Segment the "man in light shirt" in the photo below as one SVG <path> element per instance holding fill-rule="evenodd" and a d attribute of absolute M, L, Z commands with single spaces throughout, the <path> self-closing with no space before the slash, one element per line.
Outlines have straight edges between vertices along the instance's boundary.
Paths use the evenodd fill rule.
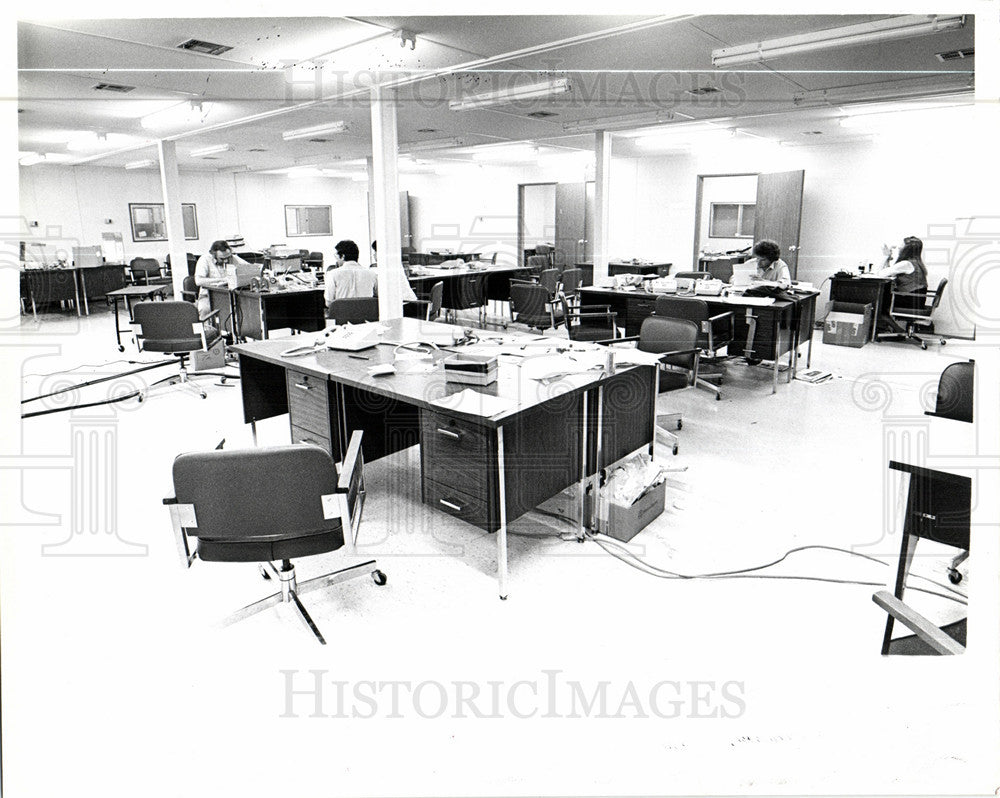
<path fill-rule="evenodd" d="M 327 306 L 336 299 L 359 297 L 371 297 L 375 295 L 376 275 L 374 271 L 358 264 L 359 250 L 357 244 L 350 240 L 342 240 L 335 245 L 336 267 L 328 271 L 325 278 L 325 299 Z"/>

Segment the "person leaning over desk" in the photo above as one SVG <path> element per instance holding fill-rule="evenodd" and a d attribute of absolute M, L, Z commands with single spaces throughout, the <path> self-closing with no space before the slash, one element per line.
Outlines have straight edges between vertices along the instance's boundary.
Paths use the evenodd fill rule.
<path fill-rule="evenodd" d="M 228 243 L 223 240 L 216 240 L 211 245 L 208 253 L 199 257 L 196 265 L 194 274 L 195 282 L 199 289 L 197 304 L 199 314 L 202 318 L 209 313 L 211 309 L 207 286 L 227 286 L 227 268 L 230 264 L 235 265 L 249 265 L 246 261 L 232 253 Z"/>
<path fill-rule="evenodd" d="M 910 310 L 922 308 L 925 304 L 928 285 L 926 267 L 922 259 L 922 239 L 908 235 L 904 240 L 894 263 L 891 262 L 894 248 L 889 245 L 883 245 L 884 263 L 876 276 L 893 278 L 892 290 L 895 295 L 894 305 L 897 310 Z M 905 332 L 904 328 L 888 315 L 888 309 L 884 309 L 878 324 L 879 329 L 886 329 L 896 332 Z"/>
<path fill-rule="evenodd" d="M 752 255 L 757 259 L 757 268 L 756 279 L 778 283 L 783 287 L 788 287 L 791 283 L 790 270 L 788 265 L 781 258 L 781 250 L 776 242 L 764 239 L 756 243 L 752 250 Z"/>

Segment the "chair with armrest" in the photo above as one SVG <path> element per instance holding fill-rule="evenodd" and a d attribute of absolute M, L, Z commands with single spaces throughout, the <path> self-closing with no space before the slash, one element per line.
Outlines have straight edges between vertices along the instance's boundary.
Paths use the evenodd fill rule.
<path fill-rule="evenodd" d="M 889 468 L 910 474 L 901 545 L 894 592 L 878 591 L 872 597 L 874 602 L 888 613 L 881 651 L 882 655 L 893 654 L 958 654 L 964 652 L 966 630 L 964 618 L 941 628 L 903 602 L 904 591 L 918 540 L 925 539 L 968 551 L 970 542 L 971 478 L 917 466 L 891 461 Z M 894 623 L 898 620 L 913 632 L 914 636 L 892 638 Z"/>
<path fill-rule="evenodd" d="M 333 300 L 329 303 L 326 310 L 326 318 L 333 320 L 335 324 L 367 322 L 379 320 L 378 297 L 351 297 Z"/>
<path fill-rule="evenodd" d="M 570 306 L 575 307 L 579 306 L 579 290 L 582 284 L 583 276 L 583 271 L 579 268 L 571 268 L 563 270 L 561 277 L 561 286 L 560 291 L 566 297 L 569 302 Z"/>
<path fill-rule="evenodd" d="M 456 277 L 453 291 L 450 298 L 450 307 L 448 313 L 453 321 L 457 321 L 457 310 L 476 310 L 480 327 L 485 326 L 485 317 L 487 305 L 486 292 L 486 275 L 481 273 L 470 273 Z"/>
<path fill-rule="evenodd" d="M 187 302 L 196 303 L 199 290 L 194 276 L 189 275 L 183 278 L 182 289 L 182 299 Z"/>
<path fill-rule="evenodd" d="M 170 508 L 179 554 L 187 568 L 197 559 L 207 562 L 258 563 L 262 577 L 279 582 L 280 590 L 233 613 L 221 623 L 226 626 L 283 603 L 290 603 L 321 644 L 327 643 L 300 599 L 303 594 L 369 573 L 378 586 L 388 580 L 371 559 L 298 583 L 292 559 L 328 553 L 344 548 L 353 554 L 365 497 L 360 430 L 353 433 L 342 465 L 335 466 L 330 454 L 318 446 L 302 444 L 228 451 L 222 450 L 178 455 L 173 464 L 174 496 L 163 501 Z"/>
<path fill-rule="evenodd" d="M 531 328 L 542 330 L 557 328 L 565 323 L 564 307 L 560 297 L 551 298 L 547 289 L 543 285 L 527 283 L 516 283 L 512 282 L 510 288 L 510 308 L 512 321 L 524 324 Z"/>
<path fill-rule="evenodd" d="M 975 360 L 970 360 L 966 362 L 954 363 L 944 369 L 939 379 L 934 411 L 925 411 L 925 415 L 943 418 L 968 423 L 974 423 L 974 400 Z M 961 582 L 963 577 L 957 567 L 969 557 L 969 553 L 966 549 L 953 558 L 948 573 L 950 581 L 954 584 Z"/>
<path fill-rule="evenodd" d="M 307 255 L 303 260 L 303 264 L 309 268 L 322 270 L 324 260 L 324 256 L 322 252 L 312 251 L 307 254 Z"/>
<path fill-rule="evenodd" d="M 436 321 L 440 316 L 442 307 L 444 283 L 442 282 L 433 283 L 428 295 L 429 301 L 426 318 L 427 321 Z"/>
<path fill-rule="evenodd" d="M 926 351 L 928 341 L 918 333 L 918 328 L 933 328 L 932 316 L 940 304 L 948 279 L 942 277 L 936 289 L 920 293 L 908 293 L 892 292 L 890 302 L 889 315 L 898 324 L 904 328 L 905 332 L 876 332 L 876 340 L 897 339 L 918 344 Z M 941 345 L 946 345 L 946 339 L 937 336 L 934 340 Z"/>
<path fill-rule="evenodd" d="M 537 276 L 543 270 L 551 267 L 551 258 L 547 255 L 534 254 L 527 257 L 526 267 L 529 272 Z"/>
<path fill-rule="evenodd" d="M 127 268 L 127 276 L 131 285 L 158 285 L 170 283 L 170 278 L 164 276 L 159 262 L 153 258 L 136 257 L 132 259 Z"/>
<path fill-rule="evenodd" d="M 615 345 L 628 341 L 636 341 L 638 350 L 659 355 L 661 366 L 658 370 L 658 392 L 665 392 L 685 389 L 696 384 L 698 375 L 700 352 L 697 342 L 699 331 L 698 325 L 691 320 L 654 316 L 644 319 L 638 336 L 627 336 L 616 341 L 599 342 Z M 671 446 L 674 456 L 678 453 L 679 445 L 677 436 L 665 427 L 673 423 L 679 431 L 682 427 L 681 413 L 657 414 L 656 430 Z"/>
<path fill-rule="evenodd" d="M 203 318 L 199 318 L 198 307 L 188 301 L 143 301 L 133 306 L 134 331 L 137 345 L 140 351 L 161 352 L 177 356 L 179 363 L 179 373 L 153 383 L 178 383 L 206 399 L 206 393 L 189 382 L 193 377 L 206 376 L 221 376 L 224 383 L 228 376 L 220 372 L 202 372 L 192 375 L 188 373 L 187 366 L 190 356 L 196 351 L 207 351 L 220 342 L 222 336 L 219 330 L 207 323 L 218 317 L 219 310 L 213 311 Z"/>
<path fill-rule="evenodd" d="M 679 298 L 668 296 L 659 296 L 656 301 L 654 312 L 656 316 L 685 319 L 692 321 L 699 326 L 698 346 L 701 351 L 701 363 L 718 357 L 718 351 L 732 342 L 734 335 L 734 313 L 730 311 L 711 315 L 708 305 L 704 300 L 689 298 Z M 700 371 L 696 384 L 713 392 L 717 400 L 721 399 L 721 391 L 717 385 L 712 384 L 707 380 L 717 380 L 721 383 L 723 376 L 721 372 L 709 374 Z"/>
<path fill-rule="evenodd" d="M 562 296 L 561 301 L 563 309 L 567 334 L 571 340 L 584 341 L 591 341 L 603 343 L 612 343 L 619 338 L 619 331 L 617 325 L 617 314 L 607 305 L 589 305 L 576 310 L 570 306 L 568 297 Z"/>

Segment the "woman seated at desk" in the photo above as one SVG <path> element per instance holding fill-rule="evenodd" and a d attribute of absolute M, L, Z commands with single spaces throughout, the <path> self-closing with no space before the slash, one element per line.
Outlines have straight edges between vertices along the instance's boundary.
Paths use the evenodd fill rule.
<path fill-rule="evenodd" d="M 788 265 L 781 258 L 781 250 L 776 242 L 764 239 L 756 243 L 752 250 L 752 254 L 756 259 L 757 271 L 755 279 L 777 283 L 784 288 L 791 284 L 790 270 Z"/>
<path fill-rule="evenodd" d="M 893 278 L 892 291 L 895 295 L 893 304 L 897 310 L 910 310 L 922 308 L 925 304 L 928 285 L 927 280 L 927 270 L 922 258 L 922 239 L 908 235 L 904 240 L 894 263 L 891 263 L 894 247 L 883 245 L 884 263 L 876 276 Z M 878 323 L 878 330 L 905 333 L 905 329 L 888 315 L 888 308 L 884 308 Z"/>

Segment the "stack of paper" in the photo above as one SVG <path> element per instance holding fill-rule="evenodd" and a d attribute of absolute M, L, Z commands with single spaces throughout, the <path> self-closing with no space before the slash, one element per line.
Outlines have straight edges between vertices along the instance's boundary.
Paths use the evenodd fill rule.
<path fill-rule="evenodd" d="M 518 407 L 516 403 L 510 400 L 486 394 L 470 389 L 465 389 L 460 392 L 431 401 L 432 404 L 454 411 L 489 418 L 514 409 Z"/>

